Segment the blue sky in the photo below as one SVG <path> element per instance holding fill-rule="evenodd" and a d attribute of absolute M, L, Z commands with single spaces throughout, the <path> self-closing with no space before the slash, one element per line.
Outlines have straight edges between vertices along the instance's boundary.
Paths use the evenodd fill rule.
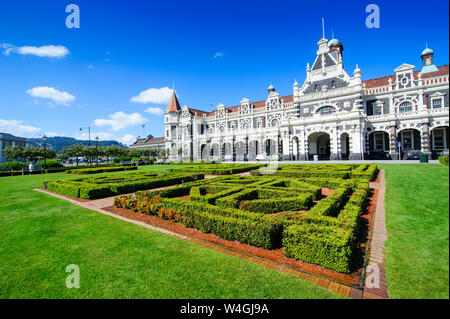
<path fill-rule="evenodd" d="M 344 45 L 344 68 L 351 75 L 357 63 L 362 71 L 363 80 L 391 74 L 394 68 L 405 62 L 421 67 L 420 54 L 426 44 L 435 51 L 435 61 L 437 65 L 447 64 L 449 55 L 448 34 L 449 30 L 448 1 L 319 1 L 195 1 L 87 1 L 73 0 L 69 1 L 2 1 L 0 7 L 0 130 L 23 136 L 61 135 L 83 138 L 78 128 L 91 125 L 92 135 L 129 142 L 142 133 L 141 123 L 146 123 L 146 135 L 163 136 L 163 119 L 158 110 L 166 108 L 167 90 L 158 90 L 172 85 L 173 81 L 181 104 L 204 110 L 212 110 L 219 102 L 229 106 L 237 105 L 244 96 L 256 102 L 267 98 L 267 87 L 272 83 L 282 95 L 292 94 L 293 79 L 304 82 L 306 63 L 314 61 L 318 41 L 322 35 L 321 18 L 325 19 L 325 36 L 331 40 L 331 28 Z M 366 5 L 376 3 L 380 9 L 380 29 L 365 28 Z M 80 7 L 80 29 L 68 29 L 65 24 L 67 14 L 64 9 L 72 2 Z M 139 93 L 154 88 L 138 98 Z"/>

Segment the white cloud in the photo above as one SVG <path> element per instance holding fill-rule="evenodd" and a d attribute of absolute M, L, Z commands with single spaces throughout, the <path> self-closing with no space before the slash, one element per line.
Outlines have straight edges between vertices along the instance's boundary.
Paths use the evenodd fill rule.
<path fill-rule="evenodd" d="M 41 128 L 39 128 L 31 126 L 22 125 L 22 121 L 16 120 L 8 120 L 0 119 L 0 132 L 2 132 L 12 134 L 21 137 L 36 137 L 41 132 Z"/>
<path fill-rule="evenodd" d="M 221 52 L 216 52 L 214 55 L 214 59 L 221 57 L 222 57 L 225 55 Z"/>
<path fill-rule="evenodd" d="M 163 109 L 156 107 L 151 107 L 147 108 L 144 112 L 145 112 L 156 115 L 162 115 L 164 113 Z"/>
<path fill-rule="evenodd" d="M 95 142 L 95 137 L 99 136 L 99 141 L 114 140 L 126 145 L 128 145 L 132 144 L 136 141 L 136 137 L 130 134 L 125 134 L 124 136 L 120 137 L 119 137 L 114 134 L 106 132 L 101 131 L 99 132 L 91 132 L 91 142 L 93 146 Z M 89 136 L 87 132 L 85 132 L 81 134 L 77 133 L 74 137 L 79 140 L 88 140 Z"/>
<path fill-rule="evenodd" d="M 32 55 L 40 57 L 53 58 L 60 59 L 66 57 L 70 52 L 65 46 L 59 45 L 46 45 L 38 47 L 36 46 L 22 46 L 18 47 L 10 44 L 3 43 L 1 46 L 4 50 L 3 54 L 8 55 L 13 52 L 22 55 Z"/>
<path fill-rule="evenodd" d="M 109 115 L 109 119 L 97 119 L 94 121 L 94 125 L 99 126 L 109 126 L 113 131 L 117 131 L 125 128 L 143 124 L 148 121 L 138 113 L 127 114 L 123 112 L 116 112 L 116 113 Z"/>
<path fill-rule="evenodd" d="M 34 97 L 41 98 L 45 98 L 49 99 L 58 104 L 66 106 L 69 106 L 70 102 L 74 101 L 76 98 L 72 95 L 67 92 L 63 91 L 60 91 L 52 87 L 42 86 L 38 86 L 40 87 L 35 87 L 26 91 L 28 94 Z"/>
<path fill-rule="evenodd" d="M 172 89 L 171 89 L 167 87 L 163 87 L 161 88 L 151 88 L 146 90 L 131 98 L 130 101 L 136 103 L 144 103 L 144 104 L 148 103 L 165 104 L 169 102 L 172 93 Z"/>
<path fill-rule="evenodd" d="M 130 134 L 126 134 L 118 141 L 125 145 L 129 145 L 134 143 L 136 141 L 136 137 Z"/>
<path fill-rule="evenodd" d="M 95 66 L 93 65 L 88 65 L 87 68 L 90 69 L 95 69 Z"/>

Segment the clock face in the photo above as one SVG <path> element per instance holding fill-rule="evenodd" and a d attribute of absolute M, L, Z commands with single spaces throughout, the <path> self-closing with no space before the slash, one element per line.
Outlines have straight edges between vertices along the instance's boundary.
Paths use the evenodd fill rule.
<path fill-rule="evenodd" d="M 430 65 L 431 63 L 431 58 L 429 57 L 428 56 L 425 60 L 425 65 Z"/>

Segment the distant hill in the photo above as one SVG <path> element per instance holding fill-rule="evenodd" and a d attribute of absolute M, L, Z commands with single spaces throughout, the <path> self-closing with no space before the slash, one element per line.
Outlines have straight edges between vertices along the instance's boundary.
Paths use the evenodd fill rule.
<path fill-rule="evenodd" d="M 79 140 L 69 137 L 65 137 L 57 136 L 55 137 L 48 137 L 47 139 L 46 146 L 58 152 L 59 152 L 66 146 L 70 146 L 76 144 L 90 145 L 88 140 Z M 116 141 L 112 140 L 106 141 L 99 141 L 99 146 L 118 146 L 124 148 L 128 147 Z M 43 146 L 43 138 L 30 138 L 26 140 L 30 146 Z M 91 139 L 91 145 L 96 145 L 96 141 Z"/>

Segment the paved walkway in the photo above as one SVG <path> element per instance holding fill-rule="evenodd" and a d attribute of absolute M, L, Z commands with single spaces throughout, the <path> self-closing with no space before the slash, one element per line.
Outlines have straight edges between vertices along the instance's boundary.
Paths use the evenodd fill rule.
<path fill-rule="evenodd" d="M 387 292 L 385 268 L 385 243 L 387 236 L 385 217 L 385 193 L 386 189 L 385 178 L 385 170 L 380 170 L 379 182 L 377 186 L 378 190 L 378 196 L 375 214 L 370 247 L 368 263 L 366 270 L 366 282 L 363 297 L 373 299 L 388 298 Z M 373 286 L 377 287 L 369 288 Z"/>
<path fill-rule="evenodd" d="M 76 205 L 131 223 L 171 236 L 197 244 L 201 246 L 261 265 L 262 266 L 293 275 L 330 290 L 343 296 L 356 299 L 367 298 L 371 299 L 376 298 L 387 298 L 384 268 L 384 242 L 386 238 L 386 232 L 384 220 L 384 195 L 385 189 L 384 174 L 384 170 L 380 170 L 380 174 L 379 183 L 371 183 L 371 187 L 379 189 L 377 205 L 375 215 L 375 222 L 373 228 L 373 234 L 370 253 L 369 265 L 379 266 L 381 278 L 380 281 L 381 285 L 379 289 L 370 288 L 359 289 L 313 274 L 304 272 L 292 267 L 259 257 L 234 250 L 217 244 L 186 236 L 136 220 L 127 218 L 102 209 L 113 205 L 113 200 L 115 196 L 106 198 L 82 202 L 42 189 L 37 188 L 33 190 L 66 200 Z"/>

